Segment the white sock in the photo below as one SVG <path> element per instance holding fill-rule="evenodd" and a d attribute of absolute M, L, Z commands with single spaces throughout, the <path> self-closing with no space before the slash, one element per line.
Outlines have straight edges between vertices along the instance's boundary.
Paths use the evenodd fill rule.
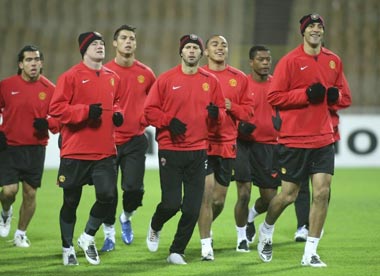
<path fill-rule="evenodd" d="M 201 239 L 201 241 L 202 249 L 203 247 L 210 248 L 211 248 L 211 243 L 212 239 L 210 238 L 203 238 L 205 239 Z"/>
<path fill-rule="evenodd" d="M 268 223 L 264 220 L 263 224 L 262 224 L 263 226 L 261 230 L 262 230 L 264 234 L 269 235 L 273 235 L 274 229 L 274 225 L 272 225 L 266 224 Z"/>
<path fill-rule="evenodd" d="M 25 236 L 26 235 L 26 231 L 24 231 L 17 229 L 14 236 L 19 236 L 17 235 Z"/>
<path fill-rule="evenodd" d="M 246 220 L 250 223 L 254 221 L 254 218 L 258 215 L 259 215 L 256 210 L 254 206 L 254 204 L 250 210 L 249 209 L 248 220 Z"/>
<path fill-rule="evenodd" d="M 115 227 L 114 225 L 104 224 L 103 222 L 103 230 L 104 234 L 105 238 L 104 236 L 105 240 L 107 238 L 111 239 L 115 244 Z"/>
<path fill-rule="evenodd" d="M 121 222 L 123 222 L 123 223 L 127 221 L 132 219 L 132 217 L 135 212 L 136 211 L 129 212 L 123 211 L 120 217 Z"/>
<path fill-rule="evenodd" d="M 235 226 L 236 227 L 237 235 L 238 242 L 239 244 L 242 240 L 246 240 L 247 239 L 246 234 L 246 226 L 241 227 Z"/>
<path fill-rule="evenodd" d="M 12 215 L 12 205 L 8 211 L 3 210 L 5 209 L 2 210 L 2 214 L 4 217 L 8 217 Z"/>
<path fill-rule="evenodd" d="M 84 232 L 83 231 L 82 236 L 83 238 L 88 241 L 94 241 L 94 236 L 92 236 Z"/>
<path fill-rule="evenodd" d="M 308 256 L 316 254 L 316 253 L 320 238 L 310 237 L 308 235 L 306 242 L 304 252 L 304 254 Z"/>

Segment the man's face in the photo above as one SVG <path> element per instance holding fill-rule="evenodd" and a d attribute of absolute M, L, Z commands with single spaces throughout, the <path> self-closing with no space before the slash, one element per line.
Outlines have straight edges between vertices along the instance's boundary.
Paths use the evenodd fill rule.
<path fill-rule="evenodd" d="M 201 50 L 198 44 L 192 43 L 187 43 L 183 48 L 181 54 L 183 60 L 187 66 L 194 66 L 198 65 L 200 58 L 202 57 Z"/>
<path fill-rule="evenodd" d="M 224 63 L 226 60 L 228 56 L 228 43 L 226 39 L 224 37 L 220 36 L 216 36 L 211 38 L 208 42 L 207 47 L 205 51 L 205 54 L 208 58 L 217 63 Z"/>
<path fill-rule="evenodd" d="M 257 73 L 257 74 L 261 76 L 265 76 L 269 75 L 271 67 L 272 61 L 270 53 L 270 51 L 257 51 L 255 57 L 250 61 L 250 65 L 253 71 Z"/>
<path fill-rule="evenodd" d="M 37 80 L 40 74 L 42 66 L 42 62 L 40 56 L 40 52 L 38 51 L 26 51 L 25 53 L 24 51 L 24 56 L 23 60 L 19 63 L 19 67 L 22 71 L 22 75 L 24 79 L 28 81 L 32 81 Z"/>
<path fill-rule="evenodd" d="M 101 40 L 94 40 L 88 47 L 85 54 L 92 60 L 96 62 L 100 62 L 100 61 L 104 60 L 105 56 L 105 45 L 103 41 Z"/>
<path fill-rule="evenodd" d="M 121 30 L 118 35 L 117 40 L 113 41 L 113 46 L 117 48 L 117 52 L 121 55 L 123 56 L 127 56 L 131 55 L 135 52 L 136 48 L 136 40 L 135 33 L 131 31 L 127 30 Z"/>
<path fill-rule="evenodd" d="M 313 23 L 312 23 L 307 26 L 304 32 L 304 39 L 305 43 L 309 44 L 312 48 L 316 47 L 322 44 L 322 42 L 324 34 L 324 29 L 322 24 L 317 22 Z"/>

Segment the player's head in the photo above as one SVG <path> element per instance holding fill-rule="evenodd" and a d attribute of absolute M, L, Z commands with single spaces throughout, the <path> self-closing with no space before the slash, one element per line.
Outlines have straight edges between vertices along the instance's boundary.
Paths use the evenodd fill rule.
<path fill-rule="evenodd" d="M 101 34 L 97 32 L 84 32 L 86 33 L 81 33 L 78 38 L 79 49 L 83 59 L 83 57 L 91 43 L 96 40 L 101 40 L 104 44 L 104 40 Z"/>
<path fill-rule="evenodd" d="M 31 70 L 31 72 L 27 72 L 28 74 L 30 73 L 33 75 L 38 75 L 43 72 L 42 71 L 42 67 L 43 55 L 41 51 L 39 50 L 37 46 L 33 45 L 25 45 L 19 52 L 17 56 L 18 71 L 17 72 L 18 75 L 21 75 L 23 71 L 27 70 L 27 71 Z M 29 68 L 32 67 L 36 67 L 37 69 L 33 68 Z M 37 72 L 33 71 L 37 70 Z"/>
<path fill-rule="evenodd" d="M 324 20 L 319 14 L 315 13 L 311 13 L 311 14 L 304 15 L 300 20 L 300 31 L 302 35 L 304 34 L 305 30 L 310 24 L 317 23 L 321 24 L 324 30 L 325 26 Z"/>
<path fill-rule="evenodd" d="M 188 35 L 184 35 L 180 38 L 179 53 L 181 56 L 183 48 L 187 45 L 185 44 L 193 43 L 198 45 L 201 51 L 201 54 L 203 54 L 204 46 L 202 39 L 195 34 L 186 34 Z"/>
<path fill-rule="evenodd" d="M 120 32 L 124 30 L 133 32 L 135 35 L 136 31 L 136 27 L 132 26 L 133 25 L 124 24 L 122 25 L 118 28 L 115 31 L 113 36 L 113 40 L 117 40 L 118 36 L 119 36 Z"/>

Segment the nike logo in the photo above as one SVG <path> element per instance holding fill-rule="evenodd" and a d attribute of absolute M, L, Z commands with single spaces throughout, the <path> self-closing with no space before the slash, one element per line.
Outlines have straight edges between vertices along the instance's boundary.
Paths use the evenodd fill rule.
<path fill-rule="evenodd" d="M 15 95 L 19 93 L 18 91 L 13 91 L 12 90 L 11 95 Z"/>
<path fill-rule="evenodd" d="M 301 72 L 302 71 L 305 70 L 308 66 L 307 65 L 305 66 L 300 67 Z"/>
<path fill-rule="evenodd" d="M 173 86 L 172 89 L 174 90 L 176 90 L 182 87 L 180 86 Z"/>
<path fill-rule="evenodd" d="M 84 80 L 82 80 L 82 82 L 83 84 L 89 82 L 91 80 L 86 79 Z"/>

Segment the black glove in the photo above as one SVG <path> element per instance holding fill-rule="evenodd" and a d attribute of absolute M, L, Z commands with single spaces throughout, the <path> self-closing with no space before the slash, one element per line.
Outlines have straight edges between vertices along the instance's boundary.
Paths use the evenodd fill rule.
<path fill-rule="evenodd" d="M 4 132 L 0 131 L 0 151 L 5 150 L 7 147 L 7 140 L 5 135 Z"/>
<path fill-rule="evenodd" d="M 338 88 L 334 87 L 329 87 L 327 90 L 327 101 L 329 105 L 335 104 L 338 101 L 339 97 L 339 92 Z"/>
<path fill-rule="evenodd" d="M 314 83 L 306 89 L 307 96 L 310 103 L 313 104 L 317 104 L 323 102 L 325 97 L 326 89 L 321 83 Z"/>
<path fill-rule="evenodd" d="M 210 102 L 210 103 L 207 107 L 208 112 L 208 116 L 213 119 L 217 119 L 218 117 L 219 111 L 219 107 Z"/>
<path fill-rule="evenodd" d="M 103 110 L 101 106 L 101 103 L 97 103 L 95 104 L 91 104 L 89 107 L 89 118 L 92 119 L 96 119 L 100 118 L 101 115 Z"/>
<path fill-rule="evenodd" d="M 256 128 L 257 127 L 253 124 L 251 124 L 247 122 L 240 121 L 238 125 L 238 130 L 241 134 L 246 135 L 250 135 Z"/>
<path fill-rule="evenodd" d="M 48 121 L 44 118 L 35 118 L 34 121 L 33 126 L 36 130 L 40 131 L 44 131 L 48 129 L 49 125 L 48 126 Z"/>
<path fill-rule="evenodd" d="M 187 129 L 186 126 L 183 122 L 178 119 L 174 117 L 170 122 L 168 127 L 171 134 L 175 136 L 180 135 L 185 133 Z"/>
<path fill-rule="evenodd" d="M 117 127 L 118 127 L 122 125 L 124 121 L 123 115 L 119 112 L 115 112 L 115 114 L 114 112 L 112 118 L 113 124 Z"/>

